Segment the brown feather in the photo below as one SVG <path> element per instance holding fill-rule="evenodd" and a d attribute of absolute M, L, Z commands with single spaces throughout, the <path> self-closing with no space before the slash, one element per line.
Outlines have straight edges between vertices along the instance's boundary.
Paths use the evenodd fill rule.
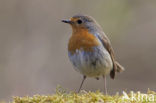
<path fill-rule="evenodd" d="M 102 30 L 98 30 L 102 32 L 99 33 L 100 35 L 99 39 L 101 40 L 105 48 L 106 48 L 110 55 L 113 63 L 113 68 L 110 73 L 110 76 L 113 80 L 115 77 L 115 73 L 118 72 L 125 70 L 124 69 L 116 60 L 115 62 L 114 51 L 108 38 L 104 33 Z M 101 29 L 100 26 L 99 29 Z"/>
<path fill-rule="evenodd" d="M 100 34 L 101 37 L 100 37 L 103 44 L 105 48 L 106 48 L 110 55 L 113 63 L 113 68 L 111 72 L 110 71 L 110 76 L 113 80 L 115 78 L 115 74 L 116 72 L 120 72 L 124 71 L 124 67 L 122 67 L 116 60 L 115 62 L 114 52 L 110 42 L 106 35 L 103 33 L 105 32 L 101 33 Z"/>
<path fill-rule="evenodd" d="M 123 66 L 121 66 L 116 60 L 115 63 L 117 67 L 117 72 L 119 72 L 119 73 L 125 70 Z"/>

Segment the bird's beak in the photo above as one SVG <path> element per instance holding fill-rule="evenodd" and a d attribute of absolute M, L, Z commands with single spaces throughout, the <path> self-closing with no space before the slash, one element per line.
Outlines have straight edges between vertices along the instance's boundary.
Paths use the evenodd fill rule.
<path fill-rule="evenodd" d="M 73 22 L 69 20 L 62 20 L 62 22 L 70 24 Z"/>

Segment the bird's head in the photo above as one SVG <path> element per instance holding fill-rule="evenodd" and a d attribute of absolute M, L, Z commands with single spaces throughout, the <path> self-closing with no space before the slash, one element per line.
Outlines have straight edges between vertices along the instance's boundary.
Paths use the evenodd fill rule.
<path fill-rule="evenodd" d="M 89 16 L 83 15 L 76 15 L 67 20 L 62 20 L 62 22 L 70 24 L 72 26 L 73 32 L 79 31 L 83 29 L 84 30 L 85 29 L 89 31 L 93 30 L 92 31 L 94 30 L 95 31 L 99 26 L 93 18 Z"/>

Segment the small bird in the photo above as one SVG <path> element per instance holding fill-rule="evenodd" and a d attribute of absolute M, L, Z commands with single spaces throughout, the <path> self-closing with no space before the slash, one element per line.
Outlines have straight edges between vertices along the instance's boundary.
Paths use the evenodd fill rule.
<path fill-rule="evenodd" d="M 124 69 L 115 59 L 113 49 L 111 45 L 110 41 L 103 31 L 98 23 L 90 16 L 84 15 L 79 15 L 76 15 L 67 20 L 62 20 L 62 22 L 66 23 L 71 25 L 72 29 L 72 34 L 69 40 L 68 45 L 68 55 L 70 60 L 74 66 L 75 70 L 79 72 L 83 75 L 83 78 L 80 86 L 78 90 L 78 93 L 81 89 L 85 79 L 88 77 L 92 77 L 97 79 L 98 80 L 100 76 L 103 76 L 104 80 L 104 86 L 105 94 L 107 94 L 106 79 L 106 75 L 110 74 L 110 76 L 113 80 L 115 77 L 115 73 L 123 71 Z"/>

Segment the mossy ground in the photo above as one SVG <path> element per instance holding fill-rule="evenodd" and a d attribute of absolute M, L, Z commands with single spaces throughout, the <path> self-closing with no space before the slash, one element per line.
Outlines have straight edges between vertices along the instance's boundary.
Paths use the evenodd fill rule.
<path fill-rule="evenodd" d="M 146 94 L 141 93 L 139 92 L 135 93 L 131 92 L 127 94 L 126 91 L 125 93 L 124 91 L 122 95 L 117 94 L 113 96 L 109 95 L 104 95 L 102 92 L 98 91 L 94 92 L 90 92 L 82 91 L 79 93 L 72 92 L 68 93 L 63 90 L 57 90 L 55 94 L 49 95 L 35 95 L 32 97 L 14 97 L 13 101 L 10 103 L 156 103 L 156 92 L 148 90 Z"/>

